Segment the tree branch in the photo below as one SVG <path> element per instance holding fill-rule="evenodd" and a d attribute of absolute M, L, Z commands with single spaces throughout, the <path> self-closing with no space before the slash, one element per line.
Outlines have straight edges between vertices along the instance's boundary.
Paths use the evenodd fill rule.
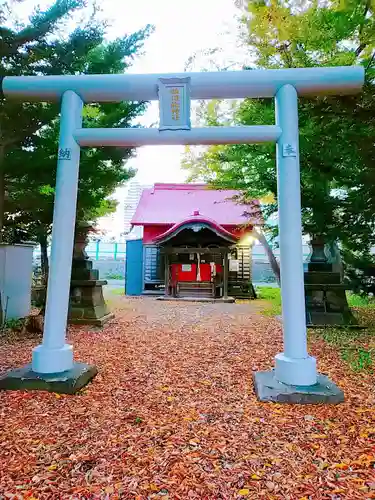
<path fill-rule="evenodd" d="M 358 57 L 365 48 L 366 48 L 367 44 L 368 43 L 363 43 L 359 45 L 355 52 L 356 57 Z"/>
<path fill-rule="evenodd" d="M 257 238 L 262 245 L 266 253 L 269 260 L 269 262 L 274 273 L 278 284 L 280 287 L 281 283 L 280 272 L 280 267 L 273 252 L 271 247 L 268 242 L 262 231 L 258 231 L 254 226 L 252 232 L 255 238 Z"/>
<path fill-rule="evenodd" d="M 370 6 L 371 0 L 367 0 L 367 1 L 365 5 L 363 16 L 363 22 L 360 27 L 359 32 L 359 41 L 361 38 L 361 36 L 363 32 L 365 21 L 366 23 L 366 16 L 370 8 Z M 368 44 L 367 42 L 360 42 L 360 44 L 356 50 L 355 53 L 356 57 L 358 57 Z"/>
<path fill-rule="evenodd" d="M 57 0 L 45 13 L 34 16 L 31 24 L 23 29 L 18 33 L 2 29 L 2 33 L 0 33 L 5 43 L 8 47 L 7 53 L 9 54 L 15 53 L 19 47 L 27 43 L 40 40 L 44 36 L 49 33 L 57 22 L 64 17 L 70 12 L 82 6 L 81 0 Z"/>

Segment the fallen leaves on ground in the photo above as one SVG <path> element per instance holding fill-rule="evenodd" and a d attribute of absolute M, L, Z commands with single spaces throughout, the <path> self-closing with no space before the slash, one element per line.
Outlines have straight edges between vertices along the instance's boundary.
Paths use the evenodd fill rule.
<path fill-rule="evenodd" d="M 317 357 L 320 371 L 327 374 L 345 390 L 346 402 L 338 406 L 293 406 L 259 403 L 253 393 L 252 370 L 270 369 L 274 355 L 282 349 L 280 325 L 276 320 L 261 316 L 248 304 L 185 304 L 159 302 L 152 299 L 118 299 L 115 319 L 101 331 L 81 327 L 71 328 L 68 340 L 74 344 L 76 359 L 98 365 L 99 375 L 79 395 L 71 396 L 39 392 L 0 392 L 0 497 L 32 500 L 57 499 L 249 499 L 350 500 L 375 498 L 375 414 L 373 381 L 368 374 L 354 374 L 334 349 L 319 338 L 312 339 L 310 351 Z M 0 346 L 1 372 L 28 362 L 36 339 L 6 341 L 2 340 Z"/>

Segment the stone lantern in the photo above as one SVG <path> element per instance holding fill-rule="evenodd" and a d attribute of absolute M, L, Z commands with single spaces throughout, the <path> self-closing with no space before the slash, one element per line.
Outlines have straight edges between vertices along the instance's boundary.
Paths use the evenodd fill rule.
<path fill-rule="evenodd" d="M 317 236 L 313 236 L 310 242 L 311 252 L 310 261 L 308 264 L 308 270 L 304 275 L 306 304 L 306 320 L 307 326 L 357 326 L 357 320 L 353 315 L 349 307 L 346 296 L 346 289 L 349 289 L 341 280 L 341 276 L 339 272 L 333 272 L 332 265 L 327 257 L 324 238 Z"/>
<path fill-rule="evenodd" d="M 99 280 L 99 271 L 93 268 L 93 264 L 86 253 L 86 249 L 89 234 L 96 231 L 92 224 L 85 222 L 76 225 L 73 255 L 71 281 L 69 311 L 68 320 L 70 324 L 87 324 L 101 326 L 109 320 L 113 318 L 114 314 L 110 313 L 104 299 L 102 286 L 107 284 L 107 280 Z"/>

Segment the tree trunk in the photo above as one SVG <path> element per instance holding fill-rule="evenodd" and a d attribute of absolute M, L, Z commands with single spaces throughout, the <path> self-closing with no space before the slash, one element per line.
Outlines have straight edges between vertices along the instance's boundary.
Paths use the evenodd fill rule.
<path fill-rule="evenodd" d="M 263 232 L 259 231 L 259 232 L 255 229 L 253 227 L 253 233 L 254 237 L 256 237 L 262 245 L 266 253 L 271 267 L 273 272 L 274 272 L 278 285 L 281 286 L 280 271 L 280 267 L 274 254 L 271 247 L 263 233 Z"/>
<path fill-rule="evenodd" d="M 40 245 L 41 251 L 41 268 L 43 285 L 47 286 L 49 270 L 48 251 L 48 244 L 47 235 L 44 233 L 39 235 L 38 240 Z"/>
<path fill-rule="evenodd" d="M 41 263 L 42 283 L 45 288 L 45 292 L 43 296 L 44 298 L 42 305 L 39 312 L 37 316 L 38 324 L 38 328 L 43 332 L 43 320 L 45 312 L 46 304 L 47 292 L 47 288 L 49 271 L 48 248 L 48 241 L 46 233 L 39 233 L 38 240 L 41 250 Z"/>
<path fill-rule="evenodd" d="M 0 244 L 3 240 L 4 215 L 5 195 L 5 175 L 4 171 L 5 151 L 5 147 L 4 145 L 0 145 Z"/>

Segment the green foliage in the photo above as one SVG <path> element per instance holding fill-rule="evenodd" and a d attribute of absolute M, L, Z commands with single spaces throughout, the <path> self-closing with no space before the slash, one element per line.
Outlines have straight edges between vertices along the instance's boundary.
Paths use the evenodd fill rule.
<path fill-rule="evenodd" d="M 351 251 L 349 249 L 345 249 L 344 253 L 345 263 L 345 271 L 347 276 L 350 281 L 353 291 L 362 296 L 364 301 L 369 294 L 375 295 L 375 256 L 369 252 L 359 247 L 358 249 Z"/>
<path fill-rule="evenodd" d="M 43 240 L 51 228 L 55 183 L 59 126 L 59 108 L 58 104 L 34 103 L 23 103 L 4 99 L 0 104 L 0 229 L 2 229 L 2 214 L 5 210 L 5 238 L 11 242 L 29 239 Z M 30 75 L 121 73 L 127 70 L 152 30 L 149 26 L 130 35 L 121 37 L 111 42 L 105 42 L 105 23 L 96 20 L 95 12 L 82 24 L 62 35 L 61 29 L 74 11 L 85 8 L 84 0 L 57 0 L 46 12 L 36 10 L 25 27 L 13 20 L 14 29 L 0 25 L 0 73 L 8 75 Z M 125 167 L 126 162 L 133 154 L 133 150 L 126 148 L 92 148 L 81 153 L 77 216 L 78 220 L 94 220 L 116 209 L 116 202 L 108 198 L 117 187 L 134 175 L 133 171 Z M 136 117 L 144 111 L 146 104 L 137 102 L 126 102 L 117 104 L 109 103 L 84 105 L 84 126 L 113 128 L 130 126 Z M 0 14 L 11 11 L 11 2 L 0 10 Z"/>
<path fill-rule="evenodd" d="M 8 319 L 10 320 L 6 320 L 4 325 L 3 328 L 11 330 L 19 330 L 23 327 L 24 323 L 24 319 Z"/>
<path fill-rule="evenodd" d="M 375 308 L 375 301 L 373 297 L 364 296 L 362 295 L 358 295 L 354 293 L 347 293 L 347 298 L 349 306 L 355 308 Z"/>
<path fill-rule="evenodd" d="M 366 67 L 366 83 L 363 93 L 355 96 L 333 96 L 299 99 L 299 110 L 303 230 L 305 234 L 320 235 L 328 242 L 339 241 L 341 247 L 358 259 L 359 254 L 366 254 L 375 243 L 375 187 L 372 161 L 375 156 L 375 66 L 374 62 L 375 32 L 374 3 L 367 0 L 336 0 L 324 3 L 305 0 L 248 1 L 247 12 L 243 19 L 244 31 L 243 39 L 248 45 L 256 68 L 273 68 L 327 66 L 361 64 Z M 273 145 L 233 145 L 209 148 L 207 152 L 196 154 L 191 150 L 187 152 L 183 167 L 188 170 L 192 179 L 202 179 L 219 188 L 232 188 L 241 190 L 247 199 L 267 197 L 269 193 L 276 199 L 277 190 L 275 160 L 275 149 Z M 241 125 L 274 124 L 274 102 L 266 99 L 246 100 L 237 107 L 233 117 L 234 124 Z M 277 212 L 277 203 L 271 202 L 265 206 L 265 218 Z M 205 120 L 212 122 L 212 107 Z"/>
<path fill-rule="evenodd" d="M 358 62 L 358 58 L 365 61 L 371 58 L 375 42 L 375 20 L 373 16 L 374 4 L 368 0 L 333 0 L 329 2 L 321 2 L 306 0 L 274 0 L 270 2 L 262 0 L 256 2 L 248 1 L 248 14 L 244 19 L 248 29 L 245 35 L 246 41 L 251 47 L 256 64 L 261 67 L 294 67 L 352 65 Z"/>

